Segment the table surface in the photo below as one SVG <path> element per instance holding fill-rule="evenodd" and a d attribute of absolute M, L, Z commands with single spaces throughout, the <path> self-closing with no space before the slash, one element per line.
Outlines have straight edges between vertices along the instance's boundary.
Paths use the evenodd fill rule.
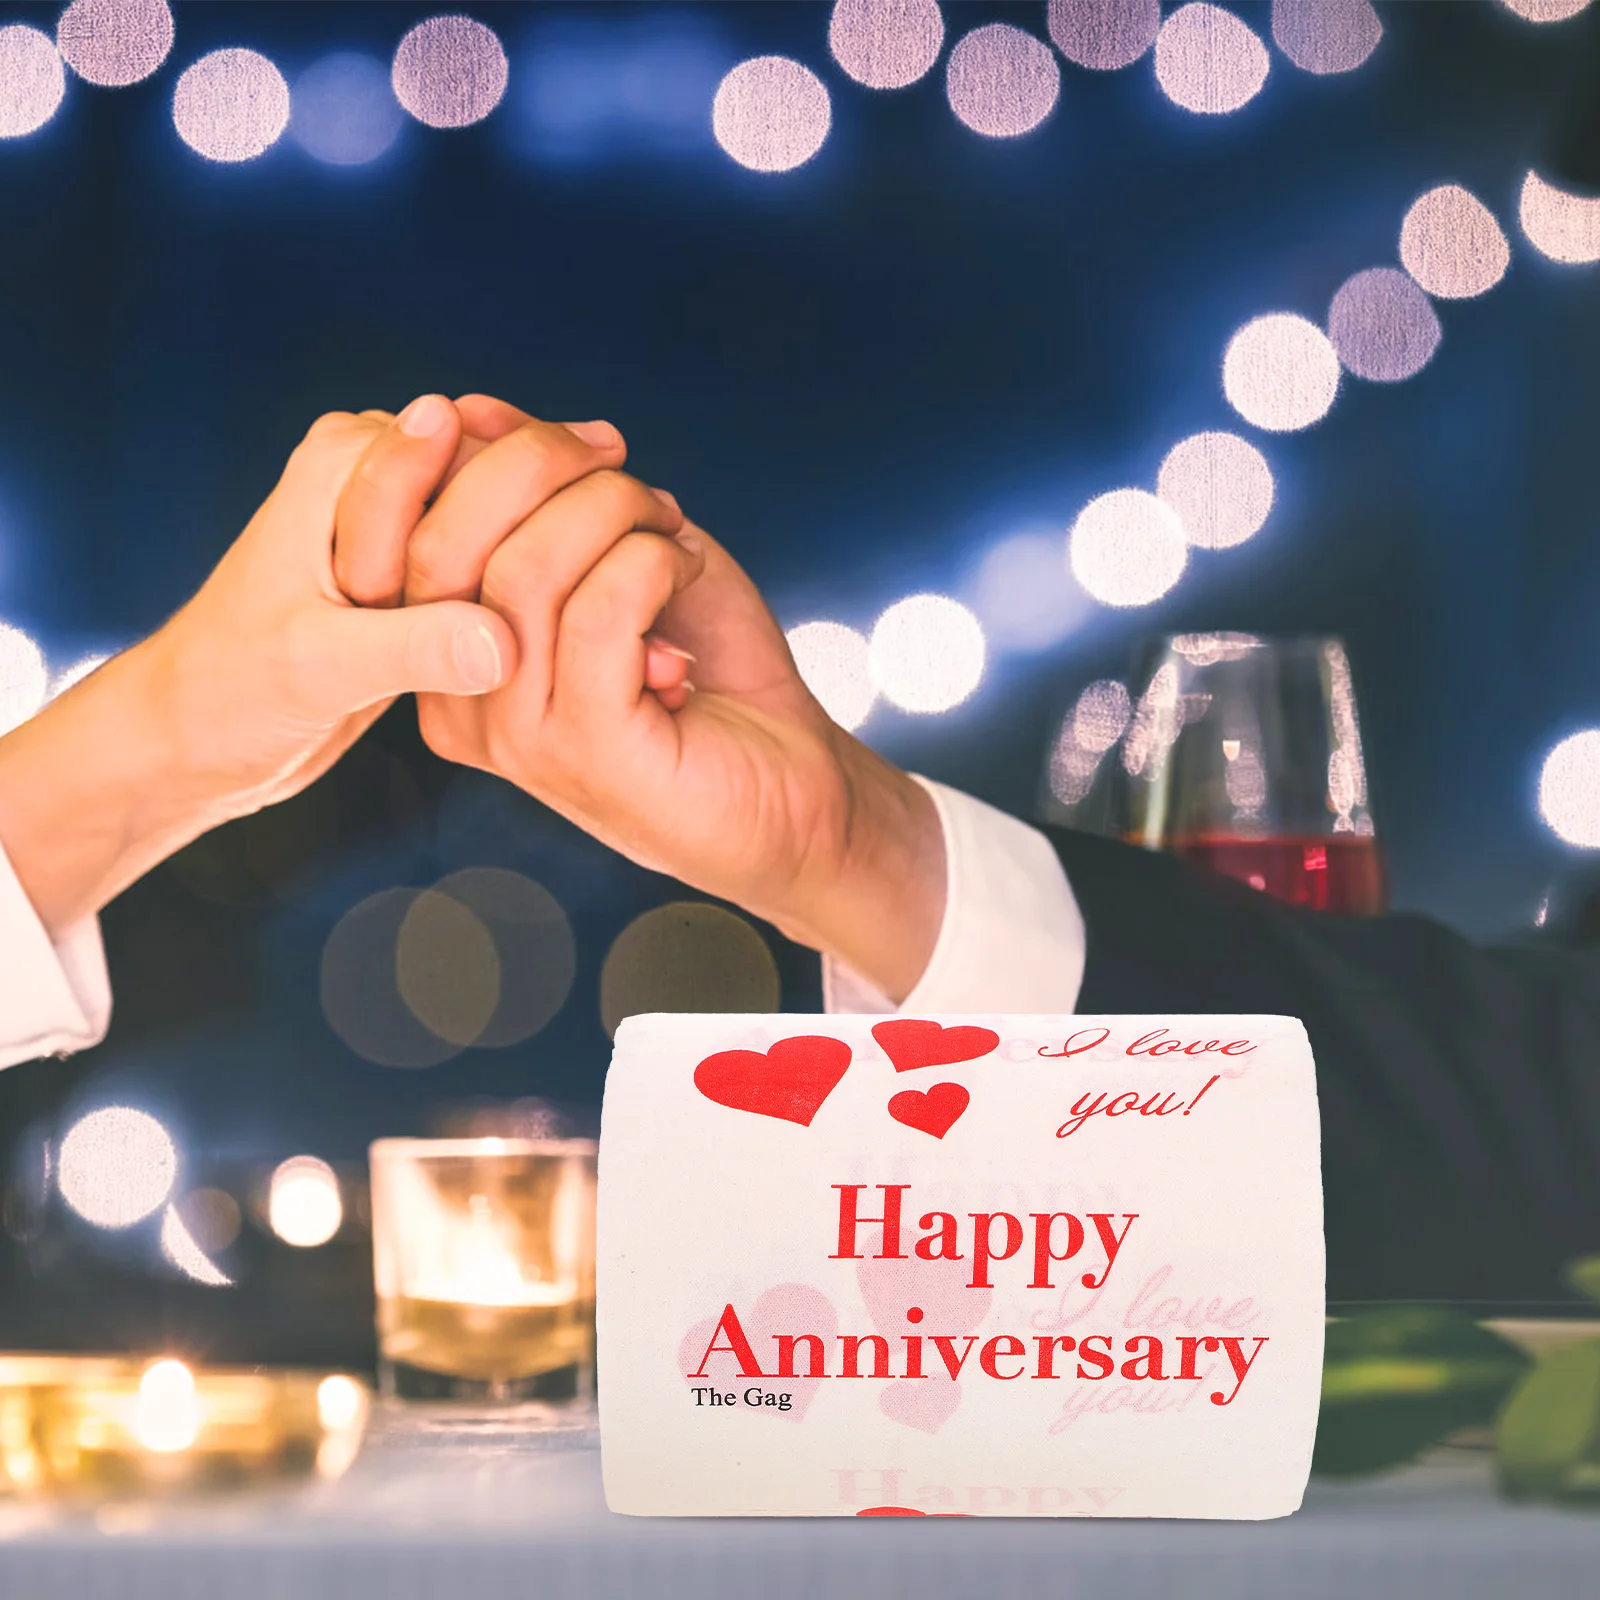
<path fill-rule="evenodd" d="M 1487 1454 L 1444 1450 L 1420 1466 L 1361 1484 L 1313 1483 L 1297 1516 L 1269 1523 L 992 1519 L 637 1519 L 610 1515 L 601 1496 L 597 1432 L 585 1415 L 380 1409 L 363 1452 L 344 1478 L 174 1503 L 113 1505 L 94 1512 L 0 1503 L 0 1596 L 7 1600 L 138 1600 L 366 1600 L 640 1597 L 656 1600 L 776 1600 L 836 1594 L 858 1600 L 1035 1594 L 1086 1600 L 1430 1600 L 1576 1600 L 1600 1594 L 1600 1512 L 1508 1505 L 1495 1496 Z"/>

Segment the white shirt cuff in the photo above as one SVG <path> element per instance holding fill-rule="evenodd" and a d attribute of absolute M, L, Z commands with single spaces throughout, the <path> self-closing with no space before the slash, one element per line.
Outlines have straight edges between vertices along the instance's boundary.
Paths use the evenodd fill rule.
<path fill-rule="evenodd" d="M 6 855 L 0 847 L 0 1068 L 47 1055 L 65 1055 L 98 1043 L 106 1033 L 111 1013 L 111 995 L 97 918 L 88 918 L 66 933 L 58 942 L 52 940 L 33 908 Z"/>
<path fill-rule="evenodd" d="M 871 982 L 832 957 L 823 958 L 824 1007 L 832 1014 L 908 1012 L 1058 1014 L 1074 1011 L 1084 972 L 1086 937 L 1082 916 L 1062 865 L 1047 839 L 1039 831 L 965 794 L 913 775 L 933 799 L 940 819 L 946 853 L 947 900 L 937 943 L 923 976 L 899 1008 Z"/>

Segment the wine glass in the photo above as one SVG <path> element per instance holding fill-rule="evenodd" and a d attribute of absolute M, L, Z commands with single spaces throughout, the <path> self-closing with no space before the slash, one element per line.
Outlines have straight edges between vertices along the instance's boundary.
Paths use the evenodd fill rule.
<path fill-rule="evenodd" d="M 1241 632 L 1167 636 L 1146 649 L 1136 699 L 1117 683 L 1092 684 L 1067 716 L 1053 752 L 1047 809 L 1054 819 L 1181 855 L 1291 903 L 1350 915 L 1381 912 L 1386 900 L 1385 876 L 1371 816 L 1354 689 L 1346 650 L 1337 638 L 1269 640 Z"/>

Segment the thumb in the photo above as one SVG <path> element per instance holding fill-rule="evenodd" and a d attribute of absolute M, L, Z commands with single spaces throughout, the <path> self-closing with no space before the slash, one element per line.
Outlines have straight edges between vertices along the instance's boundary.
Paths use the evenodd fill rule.
<path fill-rule="evenodd" d="M 431 692 L 469 696 L 487 693 L 508 681 L 516 669 L 518 654 L 515 636 L 505 619 L 486 607 L 458 599 L 392 609 L 351 608 L 337 613 L 328 648 L 328 681 L 336 690 L 343 713 L 350 713 L 407 692 Z"/>

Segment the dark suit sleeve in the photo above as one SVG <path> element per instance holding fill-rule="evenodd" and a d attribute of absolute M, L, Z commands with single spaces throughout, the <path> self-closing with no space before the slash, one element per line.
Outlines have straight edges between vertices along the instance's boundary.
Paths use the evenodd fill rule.
<path fill-rule="evenodd" d="M 1316 1058 L 1322 1121 L 1330 1302 L 1426 1298 L 1507 1303 L 1565 1300 L 1561 1268 L 1576 1256 L 1600 1253 L 1600 952 L 1542 948 L 1480 948 L 1421 916 L 1343 918 L 1299 910 L 1166 856 L 1063 830 L 1049 830 L 1086 921 L 1087 963 L 1078 1008 L 1082 1012 L 1254 1012 L 1298 1016 L 1306 1026 Z"/>

